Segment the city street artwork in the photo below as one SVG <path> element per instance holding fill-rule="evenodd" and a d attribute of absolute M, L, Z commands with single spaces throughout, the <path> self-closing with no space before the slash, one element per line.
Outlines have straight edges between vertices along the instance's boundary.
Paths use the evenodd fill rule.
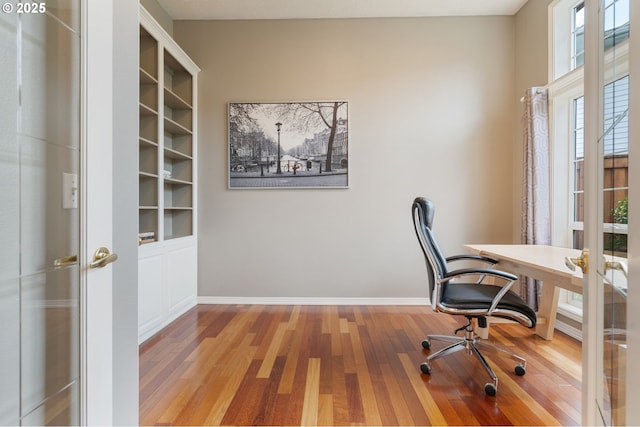
<path fill-rule="evenodd" d="M 229 161 L 228 168 L 230 189 L 254 188 L 349 188 L 349 140 L 348 101 L 322 101 L 318 102 L 251 103 L 230 103 L 228 109 L 229 125 Z"/>

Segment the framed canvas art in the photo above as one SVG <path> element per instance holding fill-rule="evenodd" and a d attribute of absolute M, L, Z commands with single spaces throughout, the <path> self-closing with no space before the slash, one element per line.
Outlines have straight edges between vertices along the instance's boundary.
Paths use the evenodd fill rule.
<path fill-rule="evenodd" d="M 349 188 L 349 132 L 348 101 L 322 101 L 318 102 L 246 103 L 229 103 L 228 112 L 229 158 L 228 164 L 229 189 L 251 188 L 255 189 L 268 188 Z"/>

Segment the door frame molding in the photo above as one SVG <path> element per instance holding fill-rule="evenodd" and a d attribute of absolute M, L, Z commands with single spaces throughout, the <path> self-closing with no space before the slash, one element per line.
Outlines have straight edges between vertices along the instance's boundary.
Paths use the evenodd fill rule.
<path fill-rule="evenodd" d="M 112 340 L 112 267 L 89 270 L 88 266 L 97 247 L 104 246 L 110 248 L 112 244 L 112 166 L 113 118 L 113 0 L 81 0 L 81 7 L 81 128 L 81 244 L 80 255 L 81 277 L 81 424 L 86 425 L 111 425 L 113 417 Z"/>
<path fill-rule="evenodd" d="M 584 276 L 583 291 L 582 398 L 582 425 L 601 425 L 597 403 L 598 393 L 598 384 L 602 384 L 602 366 L 598 362 L 599 356 L 597 319 L 601 318 L 598 314 L 598 277 L 595 266 L 598 243 L 598 232 L 593 229 L 598 227 L 599 217 L 597 208 L 598 204 L 598 193 L 592 190 L 599 188 L 599 177 L 597 147 L 592 141 L 597 141 L 602 122 L 599 112 L 601 101 L 599 86 L 601 70 L 600 63 L 600 55 L 595 53 L 599 52 L 601 28 L 598 13 L 587 12 L 585 26 L 585 61 L 584 65 L 585 123 L 585 183 L 584 220 L 585 248 L 589 249 L 592 255 L 590 268 Z M 585 9 L 589 11 L 598 10 L 600 0 L 585 0 Z M 589 120 L 585 118 L 597 118 L 597 120 Z"/>
<path fill-rule="evenodd" d="M 640 221 L 638 221 L 640 209 L 640 187 L 630 184 L 640 182 L 640 167 L 634 167 L 629 172 L 629 210 L 635 215 L 629 216 L 628 233 L 628 261 L 629 283 L 636 283 L 635 292 L 629 292 L 627 303 L 627 325 L 633 329 L 627 329 L 627 355 L 640 355 L 640 294 L 637 290 L 640 279 Z M 640 157 L 640 96 L 630 97 L 629 124 L 630 139 L 629 150 L 629 156 L 638 166 Z M 640 7 L 637 2 L 630 2 L 630 46 L 636 46 L 633 52 L 639 52 L 637 44 L 640 40 L 637 36 L 640 32 Z M 630 93 L 640 94 L 640 55 L 631 54 L 629 59 Z M 640 425 L 640 406 L 631 404 L 627 401 L 626 421 L 628 425 Z M 626 397 L 640 395 L 640 381 L 626 381 Z M 636 363 L 627 363 L 627 379 L 637 379 L 640 375 L 640 366 Z"/>

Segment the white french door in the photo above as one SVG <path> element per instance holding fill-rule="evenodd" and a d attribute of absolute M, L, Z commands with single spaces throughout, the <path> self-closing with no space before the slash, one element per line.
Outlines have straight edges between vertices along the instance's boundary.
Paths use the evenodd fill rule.
<path fill-rule="evenodd" d="M 638 37 L 634 29 L 634 13 L 637 20 L 637 4 L 624 0 L 586 0 L 585 53 L 585 248 L 589 252 L 588 270 L 585 274 L 583 348 L 583 423 L 589 425 L 620 425 L 637 424 L 639 420 L 633 412 L 635 397 L 628 392 L 639 372 L 629 351 L 630 339 L 637 339 L 637 324 L 628 321 L 634 310 L 640 309 L 629 297 L 637 288 L 636 271 L 629 271 L 628 266 L 637 254 L 639 224 L 633 222 L 634 216 L 633 209 L 640 197 L 639 182 L 631 178 L 638 175 L 637 152 L 633 152 L 633 144 L 637 144 L 638 128 L 629 125 L 638 120 L 638 111 L 632 108 L 638 87 L 632 59 L 634 55 L 633 46 Z"/>
<path fill-rule="evenodd" d="M 45 425 L 112 424 L 111 352 L 111 268 L 95 268 L 115 258 L 104 258 L 95 265 L 95 252 L 98 247 L 111 245 L 111 225 L 112 65 L 112 0 L 70 0 L 63 2 L 7 2 L 0 17 L 0 71 L 0 232 L 3 244 L 0 249 L 0 415 L 0 425 Z"/>

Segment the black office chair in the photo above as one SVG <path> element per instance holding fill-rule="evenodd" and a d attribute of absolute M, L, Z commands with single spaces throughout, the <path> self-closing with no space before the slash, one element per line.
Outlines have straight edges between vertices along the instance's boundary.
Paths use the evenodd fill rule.
<path fill-rule="evenodd" d="M 428 273 L 431 304 L 434 311 L 466 317 L 467 324 L 456 330 L 454 334 L 464 330 L 465 337 L 440 335 L 429 335 L 422 343 L 423 348 L 429 350 L 431 346 L 431 340 L 445 341 L 451 344 L 428 356 L 426 360 L 420 367 L 423 373 L 430 374 L 432 370 L 431 361 L 442 356 L 464 349 L 470 354 L 475 354 L 491 378 L 492 382 L 486 383 L 484 389 L 487 395 L 493 396 L 497 393 L 498 379 L 479 349 L 496 350 L 508 355 L 519 362 L 514 369 L 516 375 L 524 375 L 526 371 L 526 360 L 515 354 L 481 340 L 474 334 L 474 319 L 480 327 L 486 327 L 488 316 L 500 317 L 515 321 L 529 328 L 536 327 L 536 313 L 515 293 L 509 289 L 517 279 L 515 275 L 490 268 L 465 268 L 449 271 L 449 263 L 462 260 L 479 261 L 493 267 L 495 260 L 477 255 L 461 255 L 445 258 L 442 253 L 431 231 L 435 208 L 433 202 L 423 197 L 418 197 L 413 201 L 412 212 L 415 231 L 425 258 Z M 494 278 L 495 284 L 485 284 L 485 278 Z M 498 282 L 504 282 L 503 286 L 498 286 Z M 477 279 L 469 281 L 469 277 Z"/>

